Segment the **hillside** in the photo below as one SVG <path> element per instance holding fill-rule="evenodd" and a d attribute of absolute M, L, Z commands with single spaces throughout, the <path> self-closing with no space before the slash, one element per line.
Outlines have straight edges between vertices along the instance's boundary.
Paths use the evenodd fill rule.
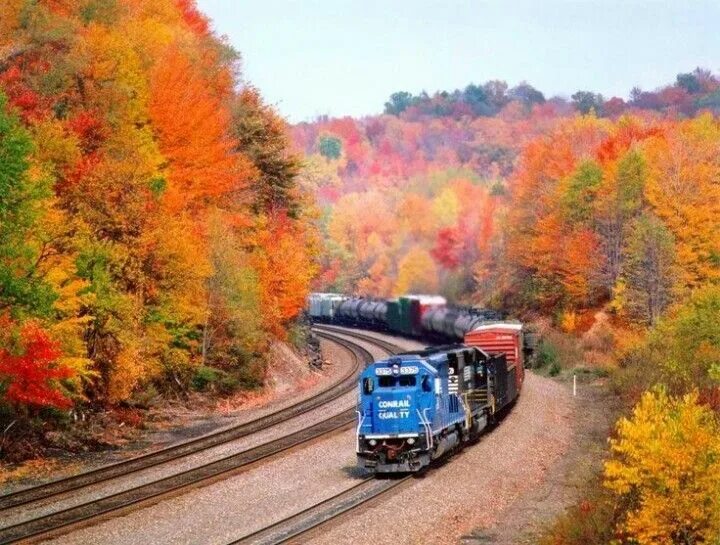
<path fill-rule="evenodd" d="M 189 388 L 214 382 L 221 391 L 258 386 L 264 378 L 263 354 L 271 339 L 285 336 L 287 325 L 302 308 L 314 270 L 315 236 L 309 222 L 305 197 L 296 186 L 297 159 L 289 153 L 284 123 L 241 76 L 239 53 L 211 32 L 209 22 L 189 0 L 161 0 L 149 3 L 134 0 L 25 2 L 13 0 L 0 6 L 0 342 L 0 373 L 3 377 L 6 412 L 32 415 L 46 407 L 81 408 L 146 400 L 158 394 L 181 395 Z"/>
<path fill-rule="evenodd" d="M 547 100 L 541 92 L 524 83 L 513 88 L 497 80 L 431 96 L 396 92 L 385 106 L 385 114 L 361 119 L 322 119 L 294 126 L 293 137 L 297 150 L 306 156 L 303 184 L 315 193 L 325 212 L 322 225 L 327 246 L 320 285 L 332 289 L 386 297 L 409 291 L 441 292 L 452 299 L 518 308 L 549 307 L 586 308 L 608 301 L 630 281 L 619 273 L 630 221 L 649 212 L 673 224 L 670 200 L 641 199 L 648 169 L 671 158 L 667 154 L 703 154 L 702 149 L 671 149 L 657 156 L 647 147 L 663 147 L 678 138 L 677 146 L 694 148 L 692 132 L 715 131 L 712 114 L 719 83 L 713 74 L 700 69 L 678 76 L 676 83 L 650 93 L 634 89 L 628 102 L 615 97 L 607 100 L 594 93 L 574 93 L 571 101 L 557 97 Z M 636 169 L 635 196 L 617 194 L 617 168 Z M 543 242 L 538 222 L 553 222 L 565 235 Z M 592 263 L 580 248 L 604 247 L 602 254 Z M 714 203 L 697 203 L 702 218 L 713 211 Z M 679 225 L 694 219 L 686 216 L 669 230 L 680 239 Z M 702 163 L 715 163 L 707 147 Z M 694 180 L 698 187 L 712 183 L 711 178 Z M 622 204 L 619 200 L 635 198 L 642 202 Z M 542 283 L 558 293 L 543 293 Z M 531 262 L 537 254 L 543 262 Z"/>
<path fill-rule="evenodd" d="M 440 292 L 455 301 L 488 305 L 535 321 L 544 338 L 538 353 L 539 372 L 562 378 L 608 377 L 610 389 L 625 407 L 599 473 L 582 486 L 577 503 L 546 527 L 540 543 L 578 545 L 617 543 L 685 543 L 716 539 L 720 528 L 718 441 L 720 333 L 720 122 L 717 116 L 718 79 L 700 69 L 677 77 L 677 82 L 652 92 L 633 90 L 629 101 L 578 91 L 570 100 L 546 98 L 527 84 L 511 89 L 497 81 L 449 93 L 425 94 L 395 93 L 385 106 L 385 114 L 361 119 L 323 119 L 294 127 L 295 146 L 307 157 L 302 182 L 316 194 L 323 213 L 321 225 L 326 247 L 319 287 L 343 292 L 386 297 L 411 292 Z"/>

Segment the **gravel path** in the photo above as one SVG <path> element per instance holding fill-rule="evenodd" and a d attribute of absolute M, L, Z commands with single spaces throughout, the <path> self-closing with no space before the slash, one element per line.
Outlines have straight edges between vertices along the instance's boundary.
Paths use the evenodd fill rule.
<path fill-rule="evenodd" d="M 528 493 L 521 496 L 500 516 L 498 521 L 490 527 L 476 528 L 460 540 L 461 545 L 531 545 L 538 542 L 539 533 L 559 514 L 569 505 L 578 501 L 588 482 L 598 474 L 607 451 L 607 439 L 621 408 L 619 399 L 613 396 L 606 384 L 602 380 L 579 385 L 577 399 L 573 400 L 574 409 L 572 422 L 574 434 L 570 447 L 561 458 L 551 465 L 541 483 Z"/>

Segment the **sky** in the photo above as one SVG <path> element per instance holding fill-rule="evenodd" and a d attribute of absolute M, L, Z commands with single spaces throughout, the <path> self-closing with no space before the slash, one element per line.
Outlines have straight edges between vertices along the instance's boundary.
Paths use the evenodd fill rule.
<path fill-rule="evenodd" d="M 505 80 L 511 86 L 525 80 L 548 96 L 568 96 L 580 89 L 626 98 L 634 85 L 648 91 L 673 81 L 677 73 L 689 71 L 699 66 L 720 72 L 720 1 L 601 1 L 515 0 L 497 1 L 463 0 L 197 0 L 199 8 L 212 19 L 214 28 L 242 54 L 244 77 L 291 122 L 309 121 L 320 115 L 359 117 L 379 113 L 391 93 L 402 90 L 413 92 L 451 90 L 493 79 Z"/>

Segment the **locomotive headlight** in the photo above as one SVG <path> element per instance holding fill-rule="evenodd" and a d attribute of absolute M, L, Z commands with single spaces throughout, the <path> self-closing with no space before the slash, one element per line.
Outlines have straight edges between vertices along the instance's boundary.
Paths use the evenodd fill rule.
<path fill-rule="evenodd" d="M 368 443 L 369 443 L 370 446 L 375 446 L 377 445 L 377 441 L 374 439 L 370 439 Z"/>
<path fill-rule="evenodd" d="M 411 437 L 407 439 L 407 443 L 410 445 L 412 445 L 416 442 L 415 438 Z"/>

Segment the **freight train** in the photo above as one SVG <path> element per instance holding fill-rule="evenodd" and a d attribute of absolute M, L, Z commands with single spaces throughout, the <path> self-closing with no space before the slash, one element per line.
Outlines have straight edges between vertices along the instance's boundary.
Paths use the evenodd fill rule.
<path fill-rule="evenodd" d="M 360 375 L 356 451 L 359 465 L 375 473 L 415 472 L 427 467 L 430 463 L 474 440 L 516 400 L 522 388 L 525 364 L 533 352 L 534 336 L 526 335 L 522 323 L 502 320 L 498 313 L 488 310 L 448 307 L 443 297 L 410 295 L 391 300 L 351 298 L 335 294 L 312 294 L 309 303 L 309 315 L 313 321 L 378 329 L 427 340 L 454 343 L 396 355 L 369 365 Z"/>

